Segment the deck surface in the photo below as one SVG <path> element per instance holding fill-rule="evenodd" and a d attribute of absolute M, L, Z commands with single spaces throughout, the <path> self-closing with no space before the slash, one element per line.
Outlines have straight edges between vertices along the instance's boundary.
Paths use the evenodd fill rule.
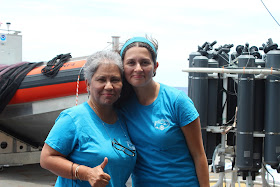
<path fill-rule="evenodd" d="M 47 187 L 54 186 L 56 180 L 56 176 L 50 172 L 46 170 L 41 168 L 39 164 L 31 164 L 33 165 L 16 166 L 4 168 L 0 173 L 0 186 L 7 187 L 5 186 L 14 187 Z M 215 184 L 215 180 L 219 178 L 219 174 L 210 173 L 211 186 Z M 131 187 L 131 181 L 130 179 L 127 183 L 127 187 Z M 223 186 L 230 186 L 230 182 L 225 182 Z M 230 175 L 227 174 L 226 177 L 227 181 L 230 181 L 227 179 L 230 179 Z M 257 184 L 253 185 L 256 187 L 262 186 L 263 185 Z M 243 183 L 241 183 L 241 186 L 246 186 L 243 180 Z M 236 187 L 240 186 L 236 182 Z M 260 178 L 256 181 L 260 182 Z"/>

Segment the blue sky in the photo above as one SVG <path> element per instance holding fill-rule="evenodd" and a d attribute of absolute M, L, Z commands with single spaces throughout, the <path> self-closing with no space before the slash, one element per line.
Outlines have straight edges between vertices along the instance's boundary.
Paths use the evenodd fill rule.
<path fill-rule="evenodd" d="M 280 28 L 264 7 L 260 0 L 239 0 L 185 1 L 181 0 L 165 1 L 143 0 L 139 1 L 127 0 L 45 0 L 0 0 L 0 20 L 3 24 L 0 29 L 6 29 L 6 22 L 11 22 L 10 30 L 21 30 L 23 37 L 23 60 L 32 62 L 47 61 L 62 53 L 71 53 L 73 57 L 87 56 L 96 51 L 110 48 L 111 36 L 120 36 L 121 43 L 134 36 L 143 36 L 148 35 L 157 39 L 159 43 L 158 59 L 159 67 L 155 80 L 172 86 L 187 86 L 187 73 L 183 73 L 182 69 L 188 66 L 188 57 L 190 53 L 197 50 L 197 46 L 207 42 L 217 41 L 216 47 L 226 44 L 234 44 L 234 50 L 237 45 L 243 45 L 247 42 L 251 45 L 260 46 L 270 38 L 276 43 L 280 43 Z M 262 0 L 279 23 L 280 21 L 280 0 Z"/>

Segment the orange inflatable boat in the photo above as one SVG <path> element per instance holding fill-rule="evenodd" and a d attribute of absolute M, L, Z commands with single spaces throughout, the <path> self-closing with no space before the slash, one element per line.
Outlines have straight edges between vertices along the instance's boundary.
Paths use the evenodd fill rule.
<path fill-rule="evenodd" d="M 55 77 L 48 77 L 41 73 L 41 70 L 46 66 L 44 65 L 37 67 L 30 71 L 24 79 L 19 88 L 12 99 L 9 104 L 17 104 L 49 99 L 54 98 L 67 96 L 76 94 L 77 83 L 78 77 L 81 73 L 81 68 L 85 63 L 87 59 L 83 59 L 79 60 L 72 60 L 64 64 L 60 69 L 58 73 Z M 86 86 L 83 77 L 80 77 L 79 82 L 79 93 L 86 93 Z"/>
<path fill-rule="evenodd" d="M 54 77 L 49 77 L 41 73 L 41 71 L 46 65 L 39 66 L 30 71 L 25 77 L 9 103 L 0 114 L 0 131 L 4 132 L 15 138 L 20 140 L 34 147 L 38 147 L 43 146 L 44 141 L 53 125 L 60 112 L 70 107 L 72 107 L 88 100 L 88 96 L 85 83 L 83 76 L 82 68 L 86 61 L 86 57 L 81 57 L 79 58 L 73 58 L 66 62 L 62 66 Z M 77 83 L 78 85 L 78 99 L 77 99 Z M 77 81 L 79 76 L 81 78 Z"/>

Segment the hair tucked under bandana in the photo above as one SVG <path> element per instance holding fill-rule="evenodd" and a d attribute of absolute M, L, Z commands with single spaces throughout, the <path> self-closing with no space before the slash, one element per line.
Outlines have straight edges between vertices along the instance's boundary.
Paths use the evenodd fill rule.
<path fill-rule="evenodd" d="M 145 43 L 149 45 L 154 51 L 156 53 L 157 53 L 156 49 L 152 42 L 151 42 L 147 39 L 143 37 L 134 37 L 130 39 L 123 45 L 123 46 L 120 53 L 120 56 L 122 56 L 124 51 L 126 47 L 132 43 L 139 42 Z"/>

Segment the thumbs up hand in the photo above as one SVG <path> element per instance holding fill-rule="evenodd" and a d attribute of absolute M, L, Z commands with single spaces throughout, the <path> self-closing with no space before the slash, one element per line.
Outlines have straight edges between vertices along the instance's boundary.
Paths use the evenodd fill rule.
<path fill-rule="evenodd" d="M 99 165 L 95 167 L 90 169 L 87 174 L 89 176 L 87 177 L 89 182 L 92 187 L 106 187 L 107 184 L 108 186 L 109 181 L 111 178 L 109 174 L 105 173 L 104 172 L 103 170 L 106 166 L 108 162 L 108 158 L 106 157 L 105 157 L 103 162 Z"/>
<path fill-rule="evenodd" d="M 102 169 L 103 170 L 107 164 L 108 163 L 108 159 L 109 158 L 105 157 L 104 160 L 100 165 L 100 166 Z"/>

